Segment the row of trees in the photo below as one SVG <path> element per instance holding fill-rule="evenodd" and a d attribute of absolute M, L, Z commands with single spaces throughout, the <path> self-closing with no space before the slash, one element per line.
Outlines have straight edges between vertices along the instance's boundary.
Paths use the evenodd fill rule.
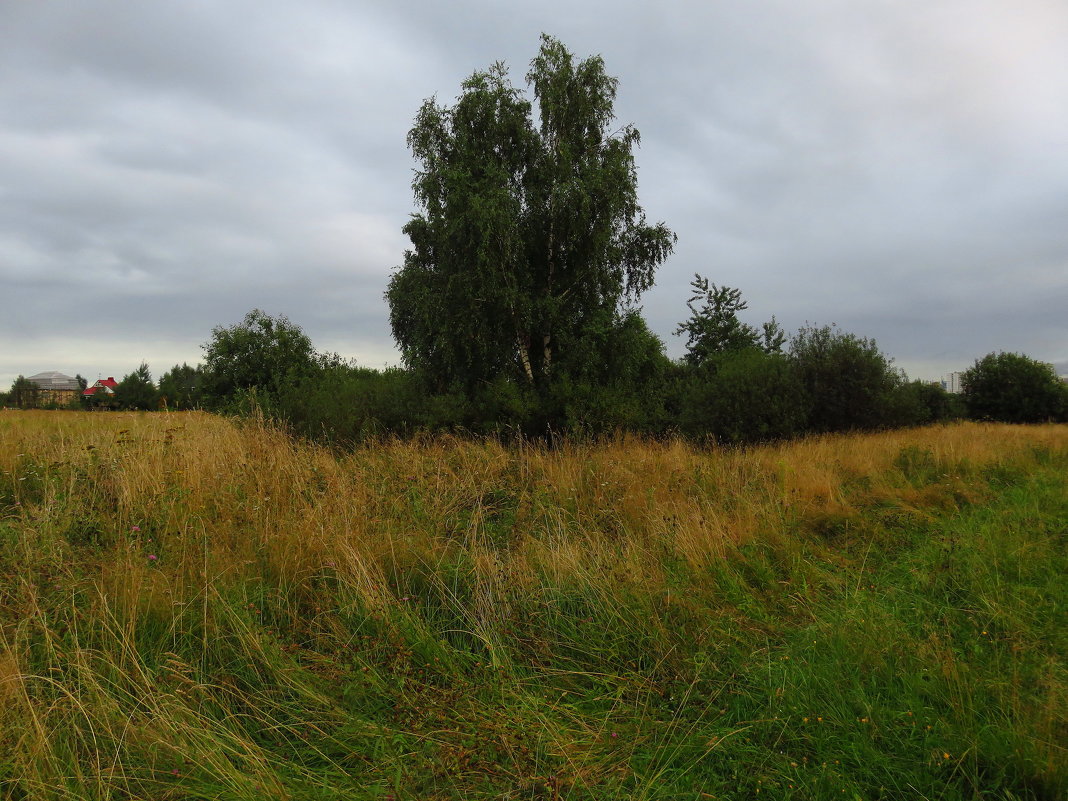
<path fill-rule="evenodd" d="M 162 376 L 158 384 L 154 383 L 148 364 L 142 363 L 139 367 L 122 378 L 111 393 L 100 391 L 88 396 L 79 392 L 64 407 L 77 410 L 112 409 L 132 410 L 187 409 L 202 408 L 208 401 L 200 389 L 204 371 L 200 366 L 192 367 L 186 364 L 176 366 Z M 0 407 L 23 408 L 61 408 L 55 401 L 45 402 L 43 392 L 29 379 L 19 374 L 8 392 L 0 392 Z M 86 379 L 77 374 L 76 380 L 83 392 L 89 384 Z"/>
<path fill-rule="evenodd" d="M 872 341 L 830 326 L 806 326 L 788 337 L 773 319 L 758 329 L 738 319 L 746 305 L 739 290 L 716 286 L 698 275 L 689 305 L 690 316 L 676 332 L 687 337 L 687 352 L 678 362 L 667 359 L 662 345 L 636 313 L 602 334 L 601 348 L 543 389 L 502 378 L 468 387 L 461 382 L 441 386 L 440 375 L 411 368 L 376 370 L 359 367 L 333 354 L 319 353 L 298 325 L 253 309 L 238 325 L 215 328 L 205 347 L 205 363 L 175 365 L 154 384 L 147 363 L 125 376 L 104 403 L 117 409 L 202 409 L 241 414 L 257 410 L 284 422 L 297 434 L 346 446 L 371 436 L 447 430 L 497 434 L 600 434 L 622 429 L 654 435 L 673 433 L 728 443 L 748 443 L 818 432 L 872 429 L 916 425 L 964 417 L 1011 422 L 1068 420 L 1068 387 L 1058 379 L 1051 366 L 1014 353 L 988 354 L 963 374 L 963 393 L 953 396 L 938 385 L 908 380 Z M 37 405 L 36 387 L 20 375 L 0 404 L 27 407 Z M 82 398 L 73 408 L 102 402 Z"/>
<path fill-rule="evenodd" d="M 557 434 L 600 434 L 622 429 L 654 435 L 673 433 L 728 443 L 757 442 L 815 432 L 866 430 L 923 424 L 965 417 L 1014 422 L 1038 422 L 1068 418 L 1068 389 L 1048 365 L 1014 353 L 989 354 L 964 373 L 964 392 L 954 396 L 936 384 L 910 380 L 869 340 L 830 326 L 807 325 L 788 337 L 773 319 L 759 329 L 742 322 L 737 314 L 746 308 L 740 292 L 695 277 L 689 317 L 677 330 L 688 337 L 686 355 L 676 362 L 667 358 L 662 345 L 636 313 L 625 317 L 625 323 L 603 332 L 604 344 L 583 362 L 572 362 L 545 389 L 500 377 L 471 386 L 459 381 L 442 387 L 440 375 L 411 368 L 372 370 L 315 350 L 305 332 L 285 318 L 252 311 L 237 326 L 215 328 L 205 347 L 205 365 L 187 369 L 203 407 L 237 413 L 258 409 L 285 422 L 298 434 L 339 444 L 354 443 L 372 435 L 448 430 L 538 436 Z"/>

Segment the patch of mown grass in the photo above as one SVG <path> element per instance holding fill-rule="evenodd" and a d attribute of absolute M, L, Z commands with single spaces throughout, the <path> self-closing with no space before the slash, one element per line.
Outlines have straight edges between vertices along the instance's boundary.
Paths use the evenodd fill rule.
<path fill-rule="evenodd" d="M 1068 432 L 1064 427 L 963 426 L 803 442 L 743 452 L 697 452 L 678 443 L 613 442 L 552 450 L 450 440 L 379 444 L 344 457 L 290 441 L 278 432 L 201 415 L 164 415 L 23 415 L 0 419 L 0 470 L 11 501 L 0 511 L 0 797 L 33 799 L 484 798 L 554 799 L 811 798 L 1061 799 L 1068 790 L 1068 637 L 1063 610 L 1068 607 Z M 29 469 L 40 479 L 16 504 L 14 481 Z"/>

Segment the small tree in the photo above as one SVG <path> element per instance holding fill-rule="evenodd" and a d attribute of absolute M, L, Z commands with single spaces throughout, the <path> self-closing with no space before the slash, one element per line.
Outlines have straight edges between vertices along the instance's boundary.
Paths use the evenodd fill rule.
<path fill-rule="evenodd" d="M 974 366 L 965 371 L 962 377 L 964 401 L 971 419 L 1019 423 L 1031 423 L 1063 419 L 1068 411 L 1068 389 L 1059 379 L 1051 365 L 1037 361 L 1021 354 L 1000 352 L 990 354 L 976 361 Z"/>
<path fill-rule="evenodd" d="M 690 369 L 681 382 L 679 393 L 679 425 L 684 434 L 696 437 L 710 436 L 721 442 L 734 444 L 756 442 L 789 437 L 802 432 L 808 422 L 810 411 L 809 398 L 793 364 L 783 355 L 776 353 L 764 353 L 754 347 L 718 357 L 716 370 Z"/>
<path fill-rule="evenodd" d="M 162 399 L 170 409 L 194 409 L 200 404 L 202 397 L 203 370 L 200 365 L 192 367 L 185 363 L 175 366 L 161 377 L 159 384 L 159 391 Z"/>
<path fill-rule="evenodd" d="M 843 332 L 833 326 L 806 326 L 800 329 L 791 341 L 789 354 L 812 405 L 809 428 L 822 432 L 877 428 L 892 424 L 892 394 L 904 379 L 901 373 L 892 367 L 892 360 L 881 353 L 874 340 Z"/>
<path fill-rule="evenodd" d="M 203 384 L 205 396 L 218 403 L 226 403 L 242 392 L 253 390 L 268 398 L 276 394 L 283 386 L 300 380 L 316 368 L 317 358 L 309 336 L 284 316 L 273 317 L 258 309 L 254 309 L 246 314 L 242 322 L 228 328 L 220 326 L 213 329 L 211 340 L 203 346 L 205 353 Z"/>
<path fill-rule="evenodd" d="M 533 434 L 539 422 L 542 434 L 547 429 L 587 434 L 601 434 L 620 429 L 657 433 L 664 427 L 666 381 L 672 366 L 663 351 L 663 343 L 649 328 L 638 310 L 630 310 L 620 315 L 606 314 L 599 326 L 590 325 L 581 341 L 569 345 L 565 362 L 561 363 L 561 377 L 545 396 L 545 416 L 529 427 Z"/>
<path fill-rule="evenodd" d="M 40 391 L 36 384 L 35 384 L 20 374 L 13 383 L 10 390 L 7 395 L 7 403 L 18 408 L 23 409 L 35 408 L 38 404 L 40 395 Z"/>
<path fill-rule="evenodd" d="M 718 286 L 696 273 L 692 282 L 693 294 L 687 304 L 692 316 L 676 328 L 675 335 L 687 334 L 687 352 L 684 358 L 687 363 L 695 367 L 710 363 L 725 354 L 738 352 L 750 348 L 759 348 L 768 353 L 779 353 L 785 341 L 785 336 L 774 317 L 764 324 L 761 331 L 739 320 L 738 313 L 748 308 L 747 302 L 743 300 L 741 290 L 725 286 Z"/>
<path fill-rule="evenodd" d="M 143 362 L 135 371 L 125 376 L 118 384 L 115 391 L 116 398 L 121 408 L 132 410 L 153 410 L 157 408 L 159 396 L 156 388 L 152 380 L 148 365 Z"/>

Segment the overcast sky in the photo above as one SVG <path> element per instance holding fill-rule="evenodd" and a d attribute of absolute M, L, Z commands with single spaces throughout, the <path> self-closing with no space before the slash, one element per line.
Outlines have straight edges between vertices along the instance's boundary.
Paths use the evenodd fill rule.
<path fill-rule="evenodd" d="M 156 377 L 177 362 L 197 363 L 213 326 L 235 324 L 253 307 L 290 317 L 318 346 L 374 367 L 397 363 L 382 293 L 407 244 L 400 229 L 413 209 L 410 185 L 414 164 L 404 138 L 424 97 L 451 103 L 468 74 L 502 59 L 520 86 L 544 30 L 581 57 L 600 53 L 619 84 L 616 116 L 640 129 L 639 195 L 650 220 L 664 220 L 678 235 L 678 245 L 642 302 L 646 317 L 675 357 L 684 349 L 672 330 L 684 317 L 693 273 L 742 289 L 754 324 L 774 315 L 790 332 L 810 320 L 871 337 L 913 377 L 934 379 L 996 349 L 1021 352 L 1068 369 L 1068 4 L 1061 0 L 742 0 L 735 2 L 394 1 L 390 4 L 333 0 L 184 0 L 180 2 L 0 0 L 0 384 L 44 370 L 121 377 L 146 360 Z"/>

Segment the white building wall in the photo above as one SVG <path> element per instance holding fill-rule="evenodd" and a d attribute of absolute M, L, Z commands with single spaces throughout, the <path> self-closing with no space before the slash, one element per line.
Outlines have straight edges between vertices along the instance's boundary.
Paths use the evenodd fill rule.
<path fill-rule="evenodd" d="M 963 372 L 958 371 L 950 373 L 942 378 L 941 384 L 944 389 L 951 393 L 957 394 L 961 392 L 963 388 L 962 380 Z"/>

